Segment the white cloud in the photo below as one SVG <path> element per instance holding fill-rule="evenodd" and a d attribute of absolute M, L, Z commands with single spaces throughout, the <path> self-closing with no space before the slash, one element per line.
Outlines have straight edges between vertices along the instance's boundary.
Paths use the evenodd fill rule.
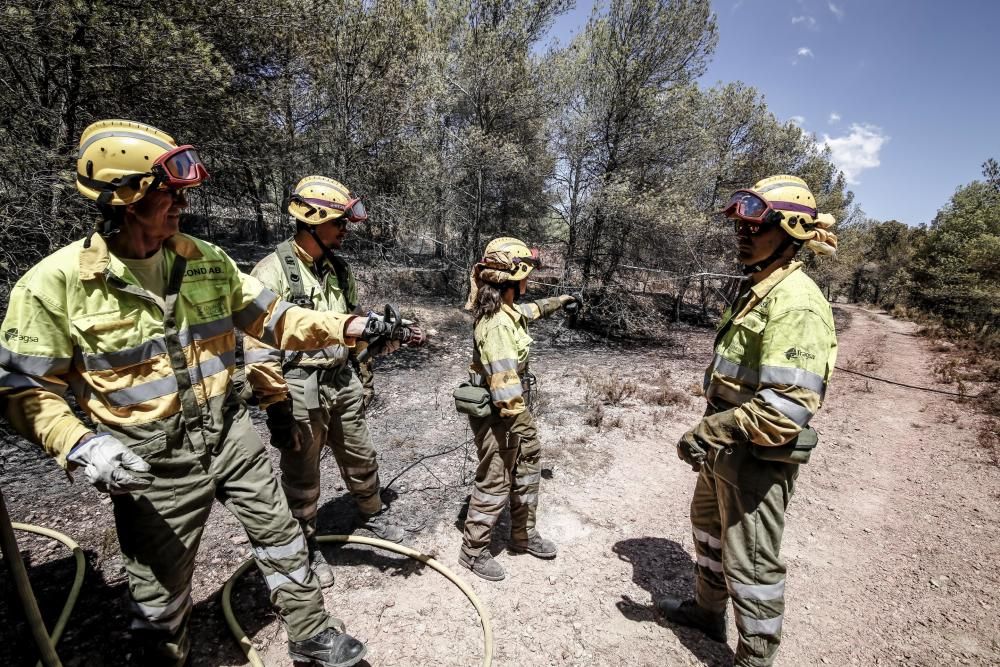
<path fill-rule="evenodd" d="M 845 14 L 844 10 L 840 7 L 832 2 L 829 2 L 828 5 L 829 9 L 835 16 L 838 20 L 842 20 L 844 18 Z"/>
<path fill-rule="evenodd" d="M 859 184 L 859 177 L 862 171 L 880 166 L 880 151 L 890 139 L 878 126 L 867 124 L 856 124 L 851 124 L 849 134 L 838 137 L 834 137 L 824 134 L 820 145 L 830 148 L 833 161 L 843 172 L 849 184 Z"/>
<path fill-rule="evenodd" d="M 808 28 L 813 29 L 817 26 L 817 22 L 815 18 L 811 16 L 803 15 L 799 15 L 801 16 L 796 16 L 791 19 L 792 25 L 804 24 Z"/>
<path fill-rule="evenodd" d="M 807 58 L 813 58 L 814 55 L 811 49 L 807 47 L 800 47 L 797 51 L 796 56 L 792 60 L 792 65 L 797 65 L 800 59 Z"/>
<path fill-rule="evenodd" d="M 831 124 L 835 124 L 841 120 L 841 115 L 836 112 L 831 112 L 829 115 L 828 122 Z"/>
<path fill-rule="evenodd" d="M 806 120 L 804 116 L 796 115 L 789 118 L 789 122 L 799 127 L 803 126 Z"/>

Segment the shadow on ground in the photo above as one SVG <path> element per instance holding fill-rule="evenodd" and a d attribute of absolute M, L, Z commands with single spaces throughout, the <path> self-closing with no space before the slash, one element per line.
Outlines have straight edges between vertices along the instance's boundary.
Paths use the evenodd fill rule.
<path fill-rule="evenodd" d="M 614 553 L 622 560 L 631 564 L 633 568 L 633 581 L 651 594 L 651 599 L 655 600 L 663 596 L 689 597 L 693 595 L 694 577 L 694 564 L 685 548 L 678 543 L 664 538 L 642 537 L 619 541 L 613 547 Z M 729 646 L 708 639 L 698 631 L 675 625 L 657 618 L 652 602 L 638 602 L 625 595 L 615 605 L 626 618 L 634 621 L 656 623 L 672 631 L 681 643 L 700 661 L 709 667 L 731 666 L 734 656 Z"/>

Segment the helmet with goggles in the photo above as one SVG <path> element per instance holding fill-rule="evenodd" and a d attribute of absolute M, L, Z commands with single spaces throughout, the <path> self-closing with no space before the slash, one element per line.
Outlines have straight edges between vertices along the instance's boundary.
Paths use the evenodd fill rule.
<path fill-rule="evenodd" d="M 810 249 L 821 254 L 833 254 L 836 247 L 836 237 L 828 230 L 835 222 L 832 215 L 817 212 L 815 198 L 803 179 L 789 175 L 777 175 L 760 180 L 750 189 L 744 189 L 734 192 L 722 213 L 736 224 L 737 229 L 745 229 L 752 233 L 778 225 L 794 240 L 804 243 L 808 242 Z"/>
<path fill-rule="evenodd" d="M 539 251 L 528 247 L 523 241 L 513 237 L 500 237 L 489 242 L 485 249 L 483 258 L 479 264 L 488 271 L 492 270 L 493 274 L 504 277 L 505 281 L 519 281 L 527 277 L 540 264 Z M 486 282 L 501 282 L 491 280 Z"/>
<path fill-rule="evenodd" d="M 341 183 L 328 177 L 314 175 L 303 178 L 295 187 L 289 201 L 288 212 L 296 219 L 309 225 L 318 225 L 331 221 L 343 219 L 350 222 L 362 222 L 368 219 L 367 213 L 361 199 L 355 196 Z"/>
<path fill-rule="evenodd" d="M 178 190 L 198 186 L 209 176 L 193 145 L 178 146 L 171 136 L 151 126 L 126 120 L 110 119 L 96 122 L 87 127 L 81 135 L 77 158 L 77 189 L 85 196 L 101 205 L 124 206 L 142 199 L 150 188 Z"/>

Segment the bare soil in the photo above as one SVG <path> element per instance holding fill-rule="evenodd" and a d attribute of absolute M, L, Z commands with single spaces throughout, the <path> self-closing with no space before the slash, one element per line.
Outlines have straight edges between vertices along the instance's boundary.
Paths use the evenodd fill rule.
<path fill-rule="evenodd" d="M 467 427 L 452 407 L 451 392 L 468 362 L 470 320 L 453 306 L 426 300 L 415 312 L 437 334 L 430 346 L 379 360 L 378 399 L 369 419 L 380 455 L 384 484 L 421 456 L 459 445 L 452 453 L 423 461 L 393 483 L 392 515 L 411 529 L 409 545 L 435 556 L 470 583 L 489 609 L 495 633 L 495 665 L 727 665 L 733 650 L 654 619 L 651 597 L 691 591 L 693 547 L 687 515 L 695 475 L 675 457 L 673 442 L 698 419 L 704 405 L 695 388 L 710 358 L 711 331 L 677 327 L 667 345 L 642 347 L 611 344 L 583 336 L 553 320 L 533 329 L 537 344 L 533 368 L 540 380 L 539 424 L 545 450 L 539 528 L 562 549 L 554 562 L 506 553 L 503 521 L 494 546 L 508 579 L 488 584 L 457 565 L 462 523 L 476 462 Z M 982 417 L 953 397 L 907 389 L 841 372 L 835 375 L 826 403 L 814 422 L 822 445 L 802 470 L 788 516 L 784 553 L 789 571 L 784 639 L 776 665 L 1000 665 L 1000 472 L 975 439 Z M 351 632 L 369 643 L 369 665 L 479 665 L 482 649 L 481 631 L 470 602 L 439 574 L 408 559 L 364 548 L 329 546 L 328 557 L 337 565 L 337 584 L 326 593 L 327 607 L 346 621 Z M 86 551 L 88 567 L 83 594 L 58 649 L 65 665 L 128 665 L 127 590 L 108 500 L 83 483 L 71 484 L 56 466 L 33 449 L 7 436 L 0 481 L 14 520 L 49 526 L 75 537 Z M 860 308 L 837 307 L 841 366 L 901 382 L 942 389 L 931 369 L 942 355 L 909 324 Z M 221 618 L 220 588 L 250 551 L 241 527 L 217 506 L 204 533 L 194 580 L 194 664 L 214 667 L 247 664 Z M 284 637 L 255 569 L 237 583 L 235 612 L 268 665 L 289 666 Z M 19 533 L 20 544 L 46 618 L 55 619 L 72 579 L 73 563 L 60 545 Z M 33 647 L 8 576 L 0 582 L 0 665 L 33 665 Z M 331 457 L 326 457 L 320 531 L 348 532 L 352 507 Z"/>

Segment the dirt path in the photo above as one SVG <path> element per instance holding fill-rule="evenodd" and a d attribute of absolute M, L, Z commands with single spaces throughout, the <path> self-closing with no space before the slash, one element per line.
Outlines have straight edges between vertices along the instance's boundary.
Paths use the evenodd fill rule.
<path fill-rule="evenodd" d="M 704 404 L 691 392 L 710 356 L 711 332 L 683 328 L 670 346 L 635 350 L 573 341 L 566 331 L 551 324 L 536 330 L 538 353 L 533 366 L 542 383 L 541 431 L 545 449 L 539 528 L 562 548 L 551 563 L 505 553 L 501 537 L 495 545 L 509 578 L 493 585 L 457 567 L 461 520 L 475 464 L 473 451 L 464 448 L 421 464 L 398 480 L 393 512 L 415 528 L 410 544 L 437 557 L 471 583 L 491 612 L 495 633 L 495 665 L 725 665 L 731 649 L 653 620 L 650 600 L 654 595 L 691 590 L 693 548 L 686 511 L 696 477 L 674 456 L 673 443 L 699 416 Z M 801 473 L 789 516 L 784 549 L 789 571 L 785 637 L 777 665 L 1000 664 L 1000 575 L 995 565 L 1000 555 L 1000 474 L 975 444 L 976 427 L 967 407 L 941 395 L 913 391 L 838 373 L 815 425 L 821 433 L 821 447 Z M 328 551 L 340 567 L 328 603 L 370 647 L 369 665 L 478 665 L 482 638 L 471 605 L 439 575 L 402 558 L 351 547 Z M 108 505 L 81 484 L 70 486 L 51 463 L 17 451 L 9 457 L 2 482 L 15 518 L 65 529 L 86 547 L 93 570 L 62 650 L 67 665 L 125 664 L 125 590 Z M 380 401 L 371 419 L 386 482 L 417 457 L 463 442 L 469 435 L 451 405 L 450 392 L 466 365 L 468 324 L 451 309 L 429 304 L 420 314 L 439 329 L 432 347 L 381 362 Z M 931 367 L 935 354 L 910 324 L 851 307 L 842 311 L 840 363 L 919 386 L 936 386 Z M 195 579 L 195 665 L 245 665 L 221 620 L 217 594 L 248 549 L 237 523 L 217 507 L 204 538 Z M 269 665 L 288 666 L 280 625 L 268 610 L 260 577 L 251 573 L 237 586 L 236 611 Z M 68 559 L 28 537 L 24 542 L 47 609 L 59 605 L 71 574 Z M 348 502 L 332 461 L 326 459 L 320 526 L 327 532 L 345 531 Z M 17 642 L 0 644 L 0 664 L 25 664 L 27 636 L 5 583 L 0 627 L 13 629 Z M 605 405 L 600 428 L 585 395 L 604 386 L 633 387 L 619 405 Z"/>

